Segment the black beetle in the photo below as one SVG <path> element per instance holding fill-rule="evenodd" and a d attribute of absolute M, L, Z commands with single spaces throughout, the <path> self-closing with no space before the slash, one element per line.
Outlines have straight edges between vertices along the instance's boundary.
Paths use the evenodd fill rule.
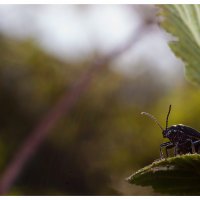
<path fill-rule="evenodd" d="M 200 144 L 200 132 L 190 127 L 180 124 L 176 125 L 172 125 L 172 126 L 168 128 L 168 120 L 171 109 L 171 105 L 170 104 L 169 109 L 166 119 L 166 127 L 164 130 L 163 128 L 158 121 L 154 116 L 148 113 L 144 112 L 140 113 L 146 115 L 155 121 L 157 125 L 161 128 L 162 132 L 164 138 L 167 138 L 171 141 L 167 142 L 166 142 L 160 145 L 160 157 L 163 158 L 164 156 L 163 151 L 162 153 L 162 148 L 165 148 L 166 152 L 166 156 L 167 158 L 169 154 L 168 151 L 169 149 L 174 148 L 174 156 L 176 156 L 178 154 L 194 153 L 198 153 Z"/>

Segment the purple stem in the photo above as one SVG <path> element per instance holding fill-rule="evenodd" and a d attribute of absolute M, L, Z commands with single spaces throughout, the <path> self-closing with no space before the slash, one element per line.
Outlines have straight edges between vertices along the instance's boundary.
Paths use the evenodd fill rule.
<path fill-rule="evenodd" d="M 1 177 L 0 184 L 0 194 L 2 195 L 8 193 L 15 181 L 22 171 L 26 164 L 32 157 L 37 151 L 39 147 L 47 137 L 55 126 L 59 119 L 60 119 L 65 115 L 69 114 L 69 112 L 80 98 L 81 95 L 88 89 L 93 78 L 96 73 L 102 68 L 110 63 L 114 59 L 128 50 L 134 44 L 140 39 L 142 34 L 146 31 L 149 24 L 143 24 L 136 32 L 133 37 L 131 37 L 129 41 L 115 51 L 111 53 L 107 56 L 92 64 L 88 71 L 82 74 L 78 81 L 74 84 L 70 91 L 66 91 L 63 96 L 59 99 L 51 109 L 39 122 L 16 153 L 13 158 L 8 165 L 5 170 Z"/>

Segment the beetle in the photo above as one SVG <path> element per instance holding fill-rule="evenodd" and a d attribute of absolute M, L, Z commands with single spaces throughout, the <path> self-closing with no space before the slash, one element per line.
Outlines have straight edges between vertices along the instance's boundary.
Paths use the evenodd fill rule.
<path fill-rule="evenodd" d="M 164 156 L 162 149 L 165 148 L 166 153 L 166 157 L 170 156 L 168 150 L 174 148 L 174 156 L 176 156 L 178 154 L 194 153 L 198 153 L 200 145 L 200 132 L 188 126 L 182 124 L 174 125 L 168 127 L 168 120 L 170 113 L 171 109 L 171 105 L 170 104 L 166 120 L 166 125 L 165 129 L 161 126 L 157 119 L 152 115 L 146 112 L 142 112 L 141 114 L 143 114 L 149 117 L 150 118 L 161 128 L 162 132 L 163 138 L 168 138 L 169 140 L 170 141 L 161 144 L 160 147 L 160 157 L 161 159 L 165 157 Z"/>

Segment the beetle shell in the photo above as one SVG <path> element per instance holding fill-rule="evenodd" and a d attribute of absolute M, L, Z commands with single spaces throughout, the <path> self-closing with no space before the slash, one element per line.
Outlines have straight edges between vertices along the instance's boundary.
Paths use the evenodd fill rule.
<path fill-rule="evenodd" d="M 177 145 L 178 149 L 178 153 L 191 153 L 192 151 L 191 145 L 191 141 L 194 142 L 199 141 L 200 139 L 200 133 L 196 130 L 188 126 L 187 126 L 180 124 L 178 125 L 174 125 L 170 127 L 163 131 L 163 136 L 167 138 L 175 145 Z M 198 144 L 195 146 L 195 150 L 198 151 L 200 144 Z"/>

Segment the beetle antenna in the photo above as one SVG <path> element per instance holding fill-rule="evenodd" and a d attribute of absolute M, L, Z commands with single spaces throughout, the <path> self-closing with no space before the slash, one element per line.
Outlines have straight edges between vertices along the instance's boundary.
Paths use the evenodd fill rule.
<path fill-rule="evenodd" d="M 143 114 L 154 120 L 156 124 L 160 127 L 163 132 L 164 130 L 156 118 L 152 115 L 146 112 L 142 112 L 141 114 L 143 115 Z"/>
<path fill-rule="evenodd" d="M 171 105 L 170 104 L 169 109 L 166 119 L 166 130 L 168 127 L 168 120 L 170 113 L 171 109 Z"/>

